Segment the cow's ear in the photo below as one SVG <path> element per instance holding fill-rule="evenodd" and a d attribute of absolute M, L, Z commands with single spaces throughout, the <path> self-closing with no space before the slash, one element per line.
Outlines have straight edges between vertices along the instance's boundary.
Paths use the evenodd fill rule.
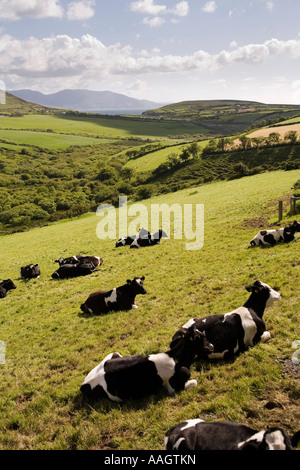
<path fill-rule="evenodd" d="M 140 279 L 143 281 L 144 279 L 145 281 L 145 276 L 142 276 Z"/>
<path fill-rule="evenodd" d="M 250 286 L 247 286 L 245 287 L 248 292 L 257 293 L 260 291 L 259 287 L 254 285 Z"/>
<path fill-rule="evenodd" d="M 127 284 L 131 285 L 129 284 L 131 284 L 131 280 L 129 279 L 127 279 Z"/>

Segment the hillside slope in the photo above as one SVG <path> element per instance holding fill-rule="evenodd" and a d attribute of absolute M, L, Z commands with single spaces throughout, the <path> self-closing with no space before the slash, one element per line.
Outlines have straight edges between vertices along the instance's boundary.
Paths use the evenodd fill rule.
<path fill-rule="evenodd" d="M 33 103 L 26 100 L 18 97 L 6 91 L 5 96 L 5 103 L 0 105 L 0 115 L 5 115 L 9 116 L 14 115 L 37 114 L 42 114 L 50 111 L 48 108 L 39 104 Z M 51 112 L 55 112 L 55 109 L 51 109 Z"/>
<path fill-rule="evenodd" d="M 299 241 L 266 249 L 247 249 L 249 241 L 259 229 L 268 227 L 270 218 L 276 216 L 279 199 L 287 199 L 293 185 L 300 177 L 300 170 L 267 173 L 228 182 L 218 182 L 143 201 L 150 215 L 151 204 L 205 204 L 204 247 L 196 251 L 186 251 L 186 240 L 174 239 L 172 222 L 169 237 L 155 247 L 136 250 L 114 247 L 115 239 L 99 240 L 96 235 L 96 228 L 101 218 L 94 215 L 17 234 L 1 237 L 0 279 L 11 277 L 18 287 L 1 300 L 0 337 L 6 347 L 6 360 L 0 367 L 0 448 L 12 450 L 162 450 L 165 431 L 185 419 L 234 420 L 259 429 L 280 424 L 290 434 L 299 428 L 299 372 L 292 362 L 292 342 L 299 337 Z M 156 396 L 123 403 L 113 403 L 105 399 L 97 402 L 83 398 L 79 390 L 86 374 L 108 354 L 116 350 L 122 354 L 148 354 L 167 350 L 172 336 L 180 326 L 192 317 L 228 312 L 242 304 L 249 297 L 244 287 L 258 278 L 280 290 L 283 299 L 266 310 L 264 318 L 271 337 L 269 342 L 257 345 L 232 362 L 218 363 L 198 362 L 192 365 L 191 376 L 198 381 L 198 386 L 169 397 L 163 392 Z M 112 313 L 98 317 L 81 314 L 80 306 L 90 293 L 99 289 L 106 290 L 125 283 L 128 278 L 145 275 L 146 295 L 136 297 L 139 309 Z M 101 255 L 104 260 L 101 269 L 87 277 L 54 282 L 51 276 L 57 265 L 54 261 L 59 257 L 80 253 Z M 39 263 L 42 277 L 28 282 L 19 280 L 19 267 L 29 263 Z"/>
<path fill-rule="evenodd" d="M 186 101 L 168 105 L 162 107 L 157 109 L 147 111 L 142 115 L 158 119 L 192 121 L 205 128 L 209 134 L 230 135 L 243 132 L 251 126 L 255 126 L 260 127 L 271 122 L 277 122 L 300 114 L 300 105 L 285 105 L 267 104 L 250 101 L 228 100 L 203 100 L 199 101 Z"/>

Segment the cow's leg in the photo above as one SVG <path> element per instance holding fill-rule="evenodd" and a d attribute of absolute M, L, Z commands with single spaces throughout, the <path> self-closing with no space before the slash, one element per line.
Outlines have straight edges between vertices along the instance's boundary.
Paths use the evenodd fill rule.
<path fill-rule="evenodd" d="M 186 367 L 183 366 L 181 367 L 175 371 L 174 375 L 170 378 L 167 384 L 167 387 L 169 394 L 173 394 L 177 391 L 183 390 L 197 385 L 197 381 L 193 379 L 194 380 L 189 380 L 191 374 L 190 370 Z"/>
<path fill-rule="evenodd" d="M 265 332 L 261 335 L 260 341 L 261 339 L 261 342 L 265 342 L 269 340 L 271 338 L 271 334 L 267 331 L 263 331 Z"/>

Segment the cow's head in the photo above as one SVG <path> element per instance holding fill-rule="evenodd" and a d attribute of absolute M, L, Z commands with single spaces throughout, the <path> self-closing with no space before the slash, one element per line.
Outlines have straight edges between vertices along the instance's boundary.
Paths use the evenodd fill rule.
<path fill-rule="evenodd" d="M 194 343 L 195 351 L 196 355 L 199 359 L 206 357 L 210 354 L 214 352 L 214 346 L 210 343 L 205 334 L 205 332 L 200 332 L 193 323 L 188 329 L 183 327 L 179 330 L 176 333 L 173 337 L 170 346 L 171 349 L 178 347 L 181 341 L 182 341 L 188 336 L 190 341 Z"/>
<path fill-rule="evenodd" d="M 266 306 L 270 306 L 274 301 L 278 301 L 281 297 L 280 293 L 273 289 L 267 284 L 257 280 L 252 286 L 246 286 L 246 290 L 251 293 L 263 302 L 264 300 L 266 304 Z"/>
<path fill-rule="evenodd" d="M 32 264 L 21 268 L 21 277 L 25 279 L 27 279 L 39 276 L 40 274 L 40 270 L 38 266 L 38 264 Z"/>
<path fill-rule="evenodd" d="M 292 229 L 296 231 L 294 232 L 300 232 L 300 224 L 296 219 L 291 225 Z"/>
<path fill-rule="evenodd" d="M 145 278 L 144 276 L 140 277 L 136 277 L 132 280 L 127 279 L 127 285 L 129 285 L 131 287 L 135 294 L 146 294 L 147 292 L 144 287 L 143 284 L 143 282 Z"/>
<path fill-rule="evenodd" d="M 291 437 L 287 435 L 285 431 L 279 428 L 270 428 L 263 432 L 263 431 L 257 433 L 252 436 L 247 440 L 239 444 L 238 447 L 239 450 L 291 450 L 298 447 L 299 439 L 299 430 L 295 435 Z"/>
<path fill-rule="evenodd" d="M 16 287 L 12 280 L 10 279 L 8 279 L 1 282 L 2 287 L 7 290 L 16 289 Z"/>

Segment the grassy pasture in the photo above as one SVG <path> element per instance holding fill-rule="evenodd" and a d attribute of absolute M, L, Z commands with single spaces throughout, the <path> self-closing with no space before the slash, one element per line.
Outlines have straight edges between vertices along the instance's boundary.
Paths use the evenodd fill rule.
<path fill-rule="evenodd" d="M 152 171 L 156 168 L 162 163 L 167 160 L 170 154 L 175 154 L 177 157 L 188 144 L 181 144 L 174 146 L 170 146 L 167 148 L 161 149 L 157 151 L 149 153 L 141 157 L 129 160 L 125 166 L 133 169 L 137 171 Z M 199 148 L 204 148 L 207 144 L 209 140 L 205 140 L 198 142 Z"/>
<path fill-rule="evenodd" d="M 110 449 L 115 450 L 162 449 L 164 434 L 169 427 L 185 419 L 201 417 L 207 420 L 236 420 L 255 427 L 279 425 L 292 433 L 299 428 L 299 369 L 291 367 L 292 341 L 300 339 L 299 316 L 300 241 L 265 249 L 248 249 L 249 240 L 262 228 L 266 228 L 277 212 L 278 199 L 285 199 L 285 216 L 288 208 L 288 196 L 295 181 L 300 178 L 300 171 L 266 173 L 227 182 L 217 182 L 143 201 L 150 210 L 150 204 L 205 204 L 205 240 L 202 250 L 190 251 L 185 249 L 186 240 L 176 240 L 172 235 L 155 247 L 144 249 L 114 248 L 114 240 L 98 240 L 95 229 L 100 219 L 94 215 L 57 223 L 38 229 L 1 237 L 0 279 L 12 277 L 18 287 L 0 301 L 0 338 L 6 345 L 6 361 L 0 367 L 0 449 Z M 282 300 L 266 310 L 264 318 L 272 337 L 268 343 L 258 345 L 230 363 L 195 363 L 192 367 L 192 377 L 198 380 L 198 386 L 171 397 L 163 392 L 157 396 L 119 404 L 105 400 L 98 402 L 86 400 L 78 390 L 87 373 L 110 352 L 117 351 L 123 355 L 154 353 L 167 350 L 172 334 L 191 317 L 227 312 L 241 305 L 249 296 L 243 287 L 257 278 L 281 290 Z M 82 314 L 79 307 L 91 292 L 98 289 L 108 289 L 122 284 L 135 275 L 145 275 L 147 295 L 137 297 L 138 309 L 96 317 Z M 105 260 L 100 270 L 85 278 L 55 281 L 50 278 L 57 265 L 54 260 L 61 256 L 80 253 L 100 254 Z M 42 273 L 40 279 L 24 282 L 19 279 L 19 267 L 32 262 L 39 263 Z M 292 219 L 286 216 L 284 223 Z"/>
<path fill-rule="evenodd" d="M 185 122 L 169 122 L 151 121 L 140 118 L 132 118 L 104 117 L 99 115 L 95 117 L 87 116 L 83 117 L 77 116 L 62 115 L 27 115 L 20 117 L 0 117 L 0 129 L 30 130 L 43 131 L 50 129 L 55 133 L 59 133 L 89 136 L 99 136 L 107 138 L 115 138 L 136 136 L 148 138 L 167 137 L 175 137 L 179 135 L 192 135 L 197 134 L 203 131 L 199 126 L 193 123 Z"/>
<path fill-rule="evenodd" d="M 17 130 L 0 130 L 0 138 L 8 142 L 13 142 L 12 146 L 6 145 L 9 148 L 15 148 L 16 143 L 21 146 L 26 145 L 42 147 L 50 150 L 65 149 L 71 146 L 77 146 L 98 145 L 101 143 L 109 142 L 109 139 L 103 139 L 58 133 Z"/>

